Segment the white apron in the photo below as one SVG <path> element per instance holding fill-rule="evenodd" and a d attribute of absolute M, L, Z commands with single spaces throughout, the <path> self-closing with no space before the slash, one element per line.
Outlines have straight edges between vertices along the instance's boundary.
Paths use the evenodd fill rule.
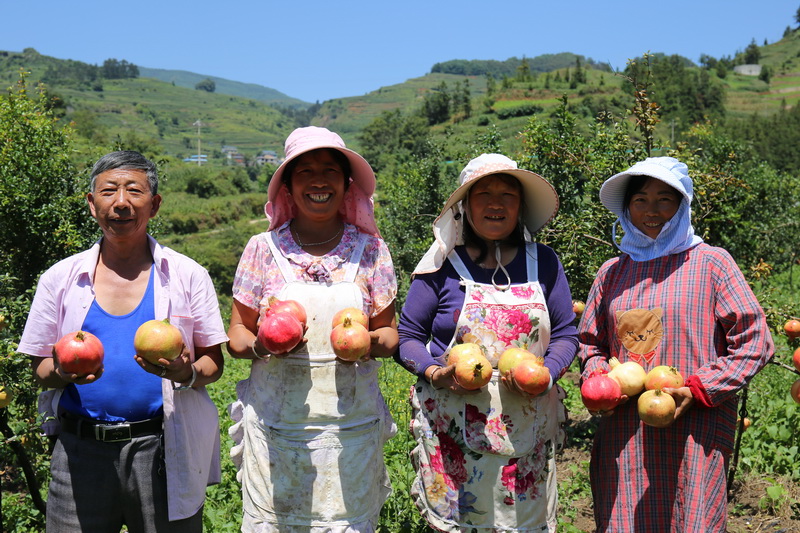
<path fill-rule="evenodd" d="M 396 433 L 396 428 L 378 387 L 377 373 L 381 363 L 374 360 L 349 364 L 338 362 L 333 354 L 329 338 L 333 314 L 345 307 L 362 308 L 362 294 L 355 281 L 366 239 L 362 236 L 347 264 L 345 280 L 334 284 L 307 282 L 295 278 L 288 261 L 279 251 L 276 234 L 268 243 L 286 282 L 278 298 L 296 300 L 305 307 L 308 317 L 307 345 L 302 350 L 287 357 L 253 361 L 250 377 L 237 385 L 238 401 L 230 406 L 231 416 L 237 422 L 228 430 L 236 444 L 231 450 L 231 457 L 239 469 L 237 478 L 242 484 L 244 517 L 241 531 L 312 531 L 316 528 L 326 531 L 369 531 L 376 526 L 380 509 L 391 491 L 387 472 L 383 460 L 383 444 Z"/>
<path fill-rule="evenodd" d="M 508 390 L 499 380 L 499 372 L 495 369 L 491 382 L 476 395 L 458 395 L 445 390 L 435 390 L 421 378 L 413 389 L 411 400 L 414 415 L 410 426 L 418 444 L 412 452 L 412 462 L 417 473 L 411 492 L 416 504 L 427 521 L 435 528 L 444 531 L 510 530 L 517 531 L 555 531 L 556 523 L 557 488 L 555 470 L 555 450 L 564 438 L 561 424 L 566 418 L 563 389 L 556 386 L 540 397 L 529 399 Z M 538 279 L 537 245 L 529 243 L 526 248 L 528 283 L 512 285 L 504 290 L 491 285 L 475 283 L 457 253 L 453 250 L 448 257 L 460 276 L 466 291 L 464 304 L 458 319 L 455 337 L 450 343 L 475 342 L 485 347 L 493 367 L 506 347 L 516 346 L 525 348 L 537 355 L 544 355 L 550 340 L 550 318 Z"/>

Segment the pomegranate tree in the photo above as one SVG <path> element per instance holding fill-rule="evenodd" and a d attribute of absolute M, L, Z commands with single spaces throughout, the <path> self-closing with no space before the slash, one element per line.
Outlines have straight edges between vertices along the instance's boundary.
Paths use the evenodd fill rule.
<path fill-rule="evenodd" d="M 168 319 L 162 320 L 151 320 L 143 323 L 137 330 L 134 339 L 134 347 L 136 354 L 153 364 L 160 364 L 159 359 L 171 361 L 177 358 L 183 350 L 183 340 L 180 330 L 170 323 Z"/>
<path fill-rule="evenodd" d="M 58 364 L 64 372 L 84 376 L 95 373 L 102 368 L 104 357 L 104 348 L 99 338 L 88 332 L 79 330 L 65 335 L 54 345 L 53 354 Z"/>

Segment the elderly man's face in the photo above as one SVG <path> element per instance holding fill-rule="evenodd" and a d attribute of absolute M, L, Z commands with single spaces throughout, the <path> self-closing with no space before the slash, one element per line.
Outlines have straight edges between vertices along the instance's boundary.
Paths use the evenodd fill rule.
<path fill-rule="evenodd" d="M 87 197 L 92 216 L 96 219 L 106 237 L 111 238 L 117 237 L 121 238 L 139 236 L 146 234 L 148 221 L 157 214 L 161 201 L 160 195 L 153 195 L 150 191 L 145 171 L 136 169 L 113 169 L 96 176 L 95 188 Z"/>

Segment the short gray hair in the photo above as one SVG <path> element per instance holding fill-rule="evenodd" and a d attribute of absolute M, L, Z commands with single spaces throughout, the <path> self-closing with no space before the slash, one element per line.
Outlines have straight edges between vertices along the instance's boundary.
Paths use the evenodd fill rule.
<path fill-rule="evenodd" d="M 137 170 L 141 170 L 145 171 L 151 194 L 155 196 L 158 192 L 158 175 L 156 165 L 137 151 L 115 151 L 105 155 L 96 162 L 91 171 L 91 176 L 90 191 L 94 192 L 97 176 L 109 170 L 120 169 Z"/>

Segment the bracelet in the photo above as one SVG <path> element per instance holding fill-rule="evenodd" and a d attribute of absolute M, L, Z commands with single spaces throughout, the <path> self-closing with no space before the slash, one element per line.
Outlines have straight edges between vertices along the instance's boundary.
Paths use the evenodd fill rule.
<path fill-rule="evenodd" d="M 437 366 L 431 373 L 428 380 L 430 385 L 435 390 L 440 390 L 434 385 L 433 380 L 435 375 L 437 371 L 441 370 L 442 368 L 441 366 Z"/>
<path fill-rule="evenodd" d="M 193 387 L 197 377 L 197 372 L 193 363 L 190 366 L 192 373 L 191 378 L 187 385 L 183 385 L 176 387 L 174 382 L 172 382 L 172 387 L 173 391 L 179 391 L 188 389 Z"/>
<path fill-rule="evenodd" d="M 268 353 L 264 355 L 260 355 L 257 351 L 256 348 L 257 336 L 250 345 L 254 358 L 261 360 L 265 360 L 269 359 L 270 354 Z"/>

